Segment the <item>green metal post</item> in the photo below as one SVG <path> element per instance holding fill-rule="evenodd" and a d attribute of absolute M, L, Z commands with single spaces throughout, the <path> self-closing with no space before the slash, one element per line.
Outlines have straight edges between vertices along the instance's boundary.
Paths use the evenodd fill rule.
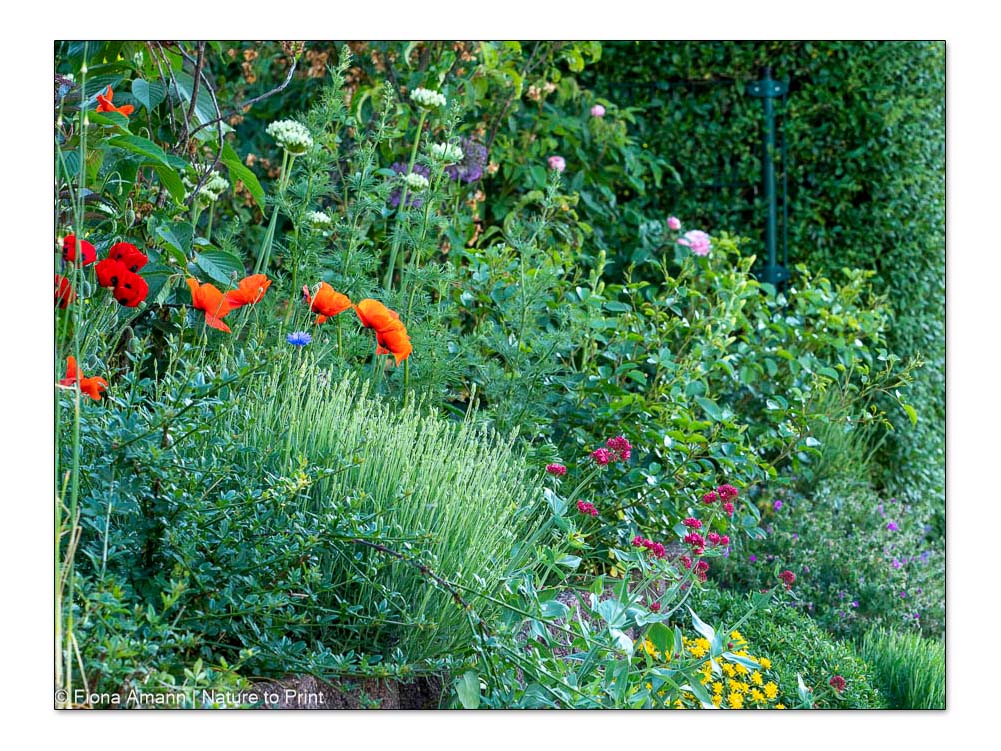
<path fill-rule="evenodd" d="M 770 68 L 764 67 L 761 80 L 748 83 L 746 90 L 748 95 L 763 99 L 765 122 L 763 164 L 763 175 L 764 189 L 767 203 L 766 240 L 767 261 L 763 275 L 766 282 L 775 285 L 789 278 L 788 270 L 778 262 L 777 255 L 778 234 L 777 219 L 777 199 L 774 161 L 776 149 L 776 136 L 775 115 L 773 99 L 784 95 L 787 88 L 784 83 L 772 79 Z"/>

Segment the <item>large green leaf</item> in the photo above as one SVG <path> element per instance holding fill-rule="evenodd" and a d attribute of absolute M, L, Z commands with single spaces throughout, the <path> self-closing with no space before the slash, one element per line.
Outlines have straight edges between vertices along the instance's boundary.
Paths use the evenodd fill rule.
<path fill-rule="evenodd" d="M 456 689 L 460 702 L 465 709 L 477 709 L 480 704 L 480 683 L 478 673 L 474 670 L 467 670 L 456 682 Z"/>
<path fill-rule="evenodd" d="M 163 184 L 177 204 L 183 204 L 185 196 L 185 189 L 181 177 L 175 170 L 168 166 L 159 164 L 156 164 L 151 166 L 160 179 Z"/>
<path fill-rule="evenodd" d="M 243 164 L 232 146 L 227 141 L 223 147 L 221 158 L 222 163 L 228 168 L 232 181 L 240 180 L 249 190 L 260 208 L 264 208 L 265 193 L 257 177 L 247 166 Z"/>
<path fill-rule="evenodd" d="M 192 247 L 193 235 L 193 229 L 190 223 L 182 222 L 173 222 L 157 227 L 156 234 L 175 250 L 180 252 L 183 258 L 186 258 Z"/>
<path fill-rule="evenodd" d="M 166 153 L 161 147 L 148 139 L 134 135 L 121 135 L 108 140 L 110 145 L 137 153 L 146 157 L 155 163 L 175 168 L 184 169 L 189 165 L 183 159 Z"/>
<path fill-rule="evenodd" d="M 674 650 L 674 636 L 673 631 L 662 623 L 657 622 L 651 625 L 647 632 L 646 636 L 650 641 L 656 651 L 662 654 L 665 660 L 669 660 Z"/>
<path fill-rule="evenodd" d="M 242 277 L 245 273 L 242 260 L 233 254 L 221 250 L 213 249 L 198 252 L 195 257 L 195 264 L 198 268 L 215 281 L 227 286 L 233 285 L 235 278 Z"/>
<path fill-rule="evenodd" d="M 161 82 L 149 82 L 143 79 L 139 78 L 132 81 L 132 93 L 134 98 L 148 110 L 152 110 L 162 103 L 166 97 L 166 88 Z"/>

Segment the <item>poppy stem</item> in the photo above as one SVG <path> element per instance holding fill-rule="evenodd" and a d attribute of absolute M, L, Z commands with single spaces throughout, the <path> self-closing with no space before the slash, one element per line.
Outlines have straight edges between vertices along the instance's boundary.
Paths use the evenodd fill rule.
<path fill-rule="evenodd" d="M 398 231 L 394 231 L 389 261 L 384 281 L 384 287 L 387 291 L 391 289 L 394 269 L 400 244 L 400 233 L 398 227 L 393 227 Z M 427 114 L 427 110 L 422 109 L 419 119 L 410 159 L 405 177 L 411 173 L 415 164 L 422 131 Z M 401 217 L 407 208 L 408 186 L 404 180 L 396 216 L 395 225 L 399 225 Z"/>

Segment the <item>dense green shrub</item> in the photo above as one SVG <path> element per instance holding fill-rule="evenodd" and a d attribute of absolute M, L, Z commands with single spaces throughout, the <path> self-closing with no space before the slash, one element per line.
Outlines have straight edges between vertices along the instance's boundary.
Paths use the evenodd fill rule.
<path fill-rule="evenodd" d="M 886 294 L 894 314 L 888 347 L 902 357 L 921 354 L 926 364 L 913 393 L 920 412 L 917 431 L 902 430 L 886 444 L 882 479 L 891 493 L 941 509 L 944 492 L 944 97 L 945 87 L 944 44 L 939 42 L 607 42 L 599 62 L 582 73 L 582 80 L 600 96 L 630 103 L 636 112 L 636 138 L 653 152 L 667 157 L 682 176 L 679 185 L 630 197 L 641 214 L 658 219 L 674 213 L 691 226 L 712 227 L 762 239 L 765 213 L 761 190 L 762 102 L 745 94 L 745 84 L 760 77 L 760 67 L 770 65 L 774 76 L 791 80 L 787 99 L 777 104 L 784 139 L 789 193 L 788 260 L 827 274 L 844 267 L 875 270 L 877 289 Z M 897 417 L 898 428 L 906 428 L 907 420 Z"/>
<path fill-rule="evenodd" d="M 750 588 L 769 582 L 772 562 L 778 560 L 797 574 L 797 591 L 800 607 L 831 633 L 859 638 L 873 625 L 913 629 L 929 634 L 941 634 L 944 628 L 944 556 L 938 545 L 926 511 L 895 498 L 886 499 L 876 494 L 864 480 L 841 477 L 822 484 L 806 495 L 765 493 L 759 501 L 768 538 L 747 547 L 755 562 L 749 567 L 745 558 L 732 562 L 724 573 L 724 581 Z"/>
<path fill-rule="evenodd" d="M 874 670 L 874 681 L 881 689 L 891 707 L 899 709 L 945 709 L 946 689 L 945 646 L 941 641 L 923 638 L 916 634 L 875 628 L 866 634 L 861 645 L 861 654 Z"/>
<path fill-rule="evenodd" d="M 878 689 L 873 671 L 848 643 L 838 641 L 825 632 L 810 618 L 785 603 L 777 603 L 759 611 L 739 629 L 758 655 L 769 657 L 778 676 L 782 699 L 789 707 L 798 704 L 797 676 L 801 676 L 806 685 L 812 688 L 819 708 L 880 708 L 885 706 L 885 699 Z M 747 610 L 750 601 L 745 596 L 724 591 L 710 592 L 699 602 L 699 613 L 704 619 L 722 622 L 732 622 Z M 836 675 L 841 675 L 848 685 L 840 695 L 830 689 L 829 680 Z M 800 586 L 798 579 L 793 591 Z"/>

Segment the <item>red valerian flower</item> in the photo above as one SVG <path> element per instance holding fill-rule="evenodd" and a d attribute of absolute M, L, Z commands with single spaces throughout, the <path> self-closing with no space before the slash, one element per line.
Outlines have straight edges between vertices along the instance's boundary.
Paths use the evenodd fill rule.
<path fill-rule="evenodd" d="M 377 345 L 376 354 L 393 354 L 397 365 L 411 354 L 412 348 L 406 328 L 399 318 L 398 314 L 374 299 L 364 299 L 354 306 L 357 314 L 363 326 L 373 329 L 376 333 L 376 339 Z"/>
<path fill-rule="evenodd" d="M 707 572 L 709 569 L 709 565 L 706 561 L 700 560 L 695 565 L 694 572 L 696 576 L 700 581 L 705 582 L 707 579 Z"/>
<path fill-rule="evenodd" d="M 78 366 L 74 356 L 67 356 L 67 365 L 66 376 L 58 382 L 61 386 L 67 386 L 78 385 L 82 393 L 86 394 L 95 400 L 100 400 L 103 391 L 107 389 L 108 385 L 105 379 L 98 377 L 83 377 L 82 371 Z"/>
<path fill-rule="evenodd" d="M 710 505 L 715 502 L 718 498 L 716 491 L 710 491 L 702 496 L 702 502 L 707 505 Z"/>
<path fill-rule="evenodd" d="M 562 476 L 566 475 L 567 470 L 566 466 L 558 463 L 551 463 L 547 464 L 545 469 L 547 473 L 556 476 Z"/>
<path fill-rule="evenodd" d="M 614 457 L 613 452 L 606 448 L 598 448 L 591 453 L 592 459 L 600 466 L 606 466 L 612 462 Z"/>
<path fill-rule="evenodd" d="M 221 319 L 231 311 L 231 307 L 222 293 L 213 284 L 201 284 L 193 278 L 187 278 L 186 282 L 191 292 L 193 308 L 204 312 L 206 325 L 231 334 L 231 330 Z"/>
<path fill-rule="evenodd" d="M 315 296 L 310 296 L 308 287 L 303 288 L 304 295 L 310 306 L 311 311 L 318 314 L 315 320 L 316 325 L 322 324 L 329 318 L 335 316 L 352 307 L 350 299 L 345 295 L 336 291 L 327 282 L 321 282 Z M 367 325 L 363 319 L 363 325 Z"/>
<path fill-rule="evenodd" d="M 724 484 L 715 489 L 719 496 L 724 501 L 730 501 L 738 497 L 738 490 L 733 486 L 729 484 Z"/>
<path fill-rule="evenodd" d="M 149 291 L 148 284 L 142 276 L 127 270 L 123 265 L 121 274 L 117 277 L 117 281 L 113 290 L 113 296 L 120 304 L 126 307 L 135 307 L 145 300 Z"/>
<path fill-rule="evenodd" d="M 58 274 L 54 274 L 54 304 L 62 309 L 66 308 L 75 300 L 76 295 L 69 280 Z"/>
<path fill-rule="evenodd" d="M 845 689 L 847 684 L 845 678 L 839 675 L 835 675 L 830 679 L 829 683 L 835 691 L 839 693 Z"/>
<path fill-rule="evenodd" d="M 779 579 L 785 583 L 786 590 L 792 589 L 791 588 L 796 579 L 796 575 L 792 571 L 784 570 L 778 576 Z"/>
<path fill-rule="evenodd" d="M 593 503 L 586 502 L 582 500 L 578 500 L 577 504 L 577 508 L 580 513 L 596 517 L 599 513 L 596 507 Z"/>
<path fill-rule="evenodd" d="M 96 260 L 96 250 L 94 245 L 82 239 L 78 241 L 74 234 L 66 236 L 63 242 L 63 259 L 67 262 L 76 262 L 77 258 L 77 243 L 79 242 L 80 249 L 81 265 L 88 265 L 92 263 Z"/>
<path fill-rule="evenodd" d="M 127 270 L 133 273 L 137 273 L 148 261 L 147 255 L 138 250 L 136 246 L 126 242 L 118 242 L 110 248 L 108 258 L 121 263 Z"/>
<path fill-rule="evenodd" d="M 116 112 L 127 117 L 133 113 L 134 109 L 133 105 L 124 105 L 120 107 L 115 107 L 112 102 L 114 93 L 110 84 L 104 94 L 97 94 L 98 105 L 96 109 L 97 112 Z"/>
<path fill-rule="evenodd" d="M 238 284 L 238 288 L 225 293 L 225 299 L 233 309 L 248 305 L 255 304 L 261 300 L 272 283 L 264 274 L 255 274 L 242 279 Z"/>

